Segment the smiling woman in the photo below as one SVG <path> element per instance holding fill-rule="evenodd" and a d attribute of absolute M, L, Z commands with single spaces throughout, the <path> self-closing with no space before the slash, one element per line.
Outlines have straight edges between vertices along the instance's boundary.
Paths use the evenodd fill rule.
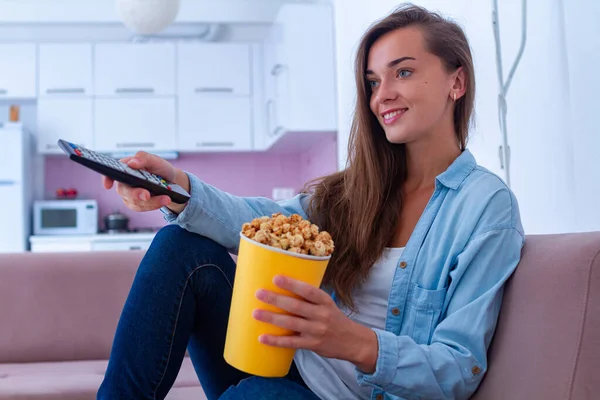
<path fill-rule="evenodd" d="M 348 168 L 312 182 L 295 198 L 279 203 L 263 198 L 236 197 L 220 190 L 154 156 L 141 153 L 129 162 L 132 167 L 167 172 L 192 195 L 188 204 L 163 210 L 172 224 L 157 234 L 138 271 L 118 327 L 109 366 L 98 398 L 164 398 L 173 382 L 187 347 L 203 387 L 209 399 L 467 399 L 475 392 L 487 370 L 487 350 L 495 330 L 505 284 L 519 263 L 524 237 L 517 200 L 501 179 L 479 166 L 466 145 L 475 92 L 473 65 L 468 42 L 460 26 L 420 7 L 404 5 L 368 29 L 360 42 L 355 68 L 358 99 L 352 125 Z M 251 311 L 254 319 L 292 331 L 293 335 L 263 335 L 255 339 L 266 346 L 297 349 L 289 375 L 284 378 L 250 377 L 223 362 L 223 349 L 236 267 L 228 252 L 238 252 L 240 230 L 245 222 L 277 213 L 298 215 L 330 233 L 335 246 L 320 289 L 282 275 L 273 278 L 274 284 L 295 296 L 288 296 L 262 289 L 254 295 L 265 307 Z M 139 198 L 135 189 L 120 186 L 119 192 L 133 208 L 157 208 L 157 199 Z M 290 312 L 291 316 L 273 312 L 268 305 Z"/>

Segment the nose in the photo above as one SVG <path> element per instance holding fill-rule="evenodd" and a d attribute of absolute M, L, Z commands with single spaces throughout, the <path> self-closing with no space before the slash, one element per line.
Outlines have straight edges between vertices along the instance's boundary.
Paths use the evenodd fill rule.
<path fill-rule="evenodd" d="M 382 80 L 379 85 L 376 95 L 376 100 L 378 104 L 383 104 L 389 101 L 397 100 L 399 94 L 392 84 L 386 80 Z"/>

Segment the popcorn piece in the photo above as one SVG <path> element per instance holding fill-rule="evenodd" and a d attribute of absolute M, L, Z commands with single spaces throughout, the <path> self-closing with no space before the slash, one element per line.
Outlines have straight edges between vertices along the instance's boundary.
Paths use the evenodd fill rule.
<path fill-rule="evenodd" d="M 253 239 L 254 240 L 258 242 L 263 244 L 267 244 L 270 238 L 268 233 L 262 230 L 259 230 L 255 235 Z"/>
<path fill-rule="evenodd" d="M 298 234 L 297 234 L 293 236 L 293 237 L 290 241 L 291 246 L 294 247 L 302 247 L 304 243 L 304 238 L 302 235 Z"/>
<path fill-rule="evenodd" d="M 270 232 L 272 231 L 272 226 L 270 222 L 263 222 L 262 224 L 261 222 L 260 229 L 262 230 Z"/>
<path fill-rule="evenodd" d="M 311 255 L 323 257 L 327 253 L 327 249 L 325 244 L 324 243 L 320 241 L 316 241 L 310 250 Z"/>
<path fill-rule="evenodd" d="M 312 233 L 310 229 L 310 227 L 303 227 L 301 231 L 304 239 L 310 239 L 312 237 Z"/>
<path fill-rule="evenodd" d="M 279 243 L 280 243 L 282 249 L 287 250 L 290 248 L 290 240 L 286 238 L 282 238 Z"/>
<path fill-rule="evenodd" d="M 310 228 L 311 234 L 312 236 L 316 237 L 319 233 L 319 229 L 317 225 L 313 224 L 312 224 Z"/>

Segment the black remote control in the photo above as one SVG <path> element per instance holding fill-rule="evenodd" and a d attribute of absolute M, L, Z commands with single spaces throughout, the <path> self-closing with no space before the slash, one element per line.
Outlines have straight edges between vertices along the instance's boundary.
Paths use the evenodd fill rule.
<path fill-rule="evenodd" d="M 116 181 L 121 182 L 129 186 L 143 188 L 148 190 L 152 196 L 163 195 L 169 196 L 173 202 L 180 204 L 184 204 L 190 199 L 190 195 L 180 186 L 166 181 L 162 177 L 148 172 L 142 169 L 137 170 L 118 160 L 61 139 L 58 142 L 59 147 L 68 155 L 70 159 L 103 175 Z"/>

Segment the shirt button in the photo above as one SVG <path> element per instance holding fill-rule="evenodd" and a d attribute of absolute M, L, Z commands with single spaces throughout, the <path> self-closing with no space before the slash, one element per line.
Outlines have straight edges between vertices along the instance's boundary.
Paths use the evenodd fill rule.
<path fill-rule="evenodd" d="M 394 308 L 392 309 L 392 313 L 394 316 L 398 316 L 400 314 L 400 310 L 398 308 Z"/>
<path fill-rule="evenodd" d="M 381 394 L 379 394 L 376 396 L 376 400 L 383 400 L 384 398 L 385 397 Z"/>
<path fill-rule="evenodd" d="M 477 375 L 481 373 L 481 368 L 477 366 L 474 366 L 471 371 L 473 375 Z"/>
<path fill-rule="evenodd" d="M 401 261 L 403 262 L 400 262 L 399 266 L 402 270 L 403 269 L 407 267 L 407 263 L 405 261 Z"/>

